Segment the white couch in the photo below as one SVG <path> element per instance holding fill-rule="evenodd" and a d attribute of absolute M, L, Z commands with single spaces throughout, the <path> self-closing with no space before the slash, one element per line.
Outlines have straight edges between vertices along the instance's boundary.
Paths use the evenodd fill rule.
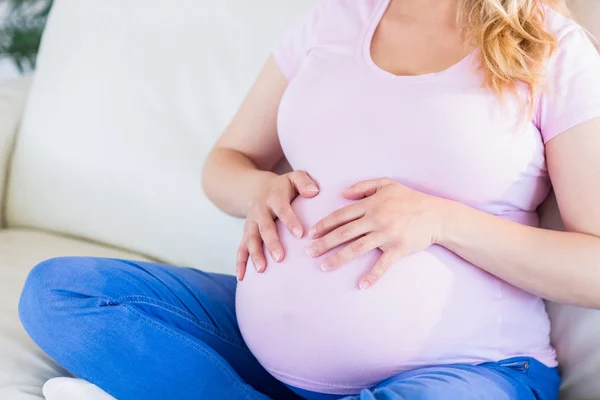
<path fill-rule="evenodd" d="M 41 400 L 41 387 L 48 378 L 69 375 L 35 347 L 22 329 L 17 316 L 18 297 L 29 269 L 46 258 L 65 255 L 84 255 L 148 259 L 230 273 L 243 222 L 221 215 L 208 201 L 201 191 L 200 172 L 206 153 L 239 104 L 282 30 L 315 0 L 177 0 L 56 0 L 43 41 L 36 75 L 0 86 L 0 205 L 3 211 L 0 234 L 0 339 L 0 400 Z M 563 366 L 565 399 L 600 399 L 600 312 L 550 305 L 554 328 L 553 337 Z M 591 30 L 600 34 L 600 0 L 575 0 L 576 10 Z M 544 224 L 555 227 L 558 222 L 555 205 L 548 205 Z"/>

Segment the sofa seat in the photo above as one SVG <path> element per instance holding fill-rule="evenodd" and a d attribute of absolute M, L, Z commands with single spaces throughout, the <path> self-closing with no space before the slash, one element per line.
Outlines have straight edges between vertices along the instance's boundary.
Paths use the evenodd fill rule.
<path fill-rule="evenodd" d="M 69 376 L 69 374 L 48 358 L 29 338 L 19 322 L 17 311 L 19 296 L 31 267 L 46 259 L 63 255 L 109 257 L 142 260 L 149 260 L 133 253 L 85 241 L 33 230 L 8 229 L 0 231 L 0 292 L 4 296 L 0 306 L 0 351 L 3 367 L 0 371 L 0 400 L 42 400 L 41 384 L 51 378 L 58 376 Z"/>

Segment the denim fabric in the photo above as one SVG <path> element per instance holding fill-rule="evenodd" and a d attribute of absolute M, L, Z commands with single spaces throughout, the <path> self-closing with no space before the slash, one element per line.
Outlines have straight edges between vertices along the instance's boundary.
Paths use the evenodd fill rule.
<path fill-rule="evenodd" d="M 362 391 L 359 395 L 354 396 L 324 395 L 291 388 L 307 400 L 421 400 L 557 400 L 560 381 L 558 370 L 554 368 L 550 368 L 531 358 L 519 357 L 493 363 L 486 363 L 478 365 L 458 365 L 436 366 L 406 372 L 385 381 L 371 389 Z"/>
<path fill-rule="evenodd" d="M 150 263 L 110 259 L 72 257 L 53 259 L 40 264 L 33 269 L 26 283 L 19 306 L 19 313 L 24 327 L 35 342 L 51 357 L 75 375 L 99 386 L 119 400 L 222 399 L 298 399 L 298 395 L 266 372 L 245 345 L 238 328 L 235 313 L 235 278 L 231 276 L 205 273 L 197 270 Z M 519 358 L 480 366 L 463 365 L 431 367 L 402 374 L 348 399 L 472 400 L 556 400 L 560 381 L 557 372 L 532 359 Z M 331 399 L 344 397 L 299 391 L 301 396 L 308 399 Z"/>

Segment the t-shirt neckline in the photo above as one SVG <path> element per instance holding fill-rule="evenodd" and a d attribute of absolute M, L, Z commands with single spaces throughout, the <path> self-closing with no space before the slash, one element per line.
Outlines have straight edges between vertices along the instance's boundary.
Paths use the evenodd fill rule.
<path fill-rule="evenodd" d="M 376 0 L 378 3 L 374 10 L 371 19 L 367 25 L 365 31 L 361 36 L 362 40 L 360 40 L 357 49 L 357 55 L 362 66 L 371 74 L 401 83 L 411 83 L 428 82 L 451 76 L 455 78 L 464 65 L 472 64 L 476 53 L 476 49 L 456 63 L 441 71 L 417 75 L 396 75 L 378 66 L 372 58 L 371 53 L 372 42 L 376 31 L 382 20 L 385 13 L 389 7 L 391 0 Z"/>

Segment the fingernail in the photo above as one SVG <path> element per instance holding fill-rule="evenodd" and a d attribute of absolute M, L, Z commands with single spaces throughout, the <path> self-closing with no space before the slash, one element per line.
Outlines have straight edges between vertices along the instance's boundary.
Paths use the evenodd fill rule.
<path fill-rule="evenodd" d="M 293 234 L 297 239 L 298 237 L 298 239 L 302 237 L 302 230 L 299 228 L 294 228 L 293 230 Z"/>
<path fill-rule="evenodd" d="M 307 247 L 305 253 L 310 257 L 315 257 L 316 255 L 316 250 L 312 247 Z"/>
<path fill-rule="evenodd" d="M 256 272 L 260 272 L 260 266 L 258 264 L 254 264 L 254 265 Z"/>
<path fill-rule="evenodd" d="M 317 192 L 319 191 L 318 187 L 314 184 L 309 184 L 305 186 L 305 189 L 310 192 Z"/>
<path fill-rule="evenodd" d="M 315 228 L 311 228 L 308 234 L 310 238 L 313 238 L 316 234 L 316 230 Z"/>
<path fill-rule="evenodd" d="M 273 250 L 271 254 L 273 259 L 277 262 L 279 262 L 281 259 L 281 253 L 277 250 Z"/>
<path fill-rule="evenodd" d="M 365 290 L 369 288 L 371 286 L 370 282 L 366 281 L 362 281 L 364 282 L 360 283 L 360 288 L 361 290 Z"/>
<path fill-rule="evenodd" d="M 330 270 L 331 266 L 329 262 L 328 261 L 324 261 L 320 266 L 322 271 L 327 272 Z"/>

